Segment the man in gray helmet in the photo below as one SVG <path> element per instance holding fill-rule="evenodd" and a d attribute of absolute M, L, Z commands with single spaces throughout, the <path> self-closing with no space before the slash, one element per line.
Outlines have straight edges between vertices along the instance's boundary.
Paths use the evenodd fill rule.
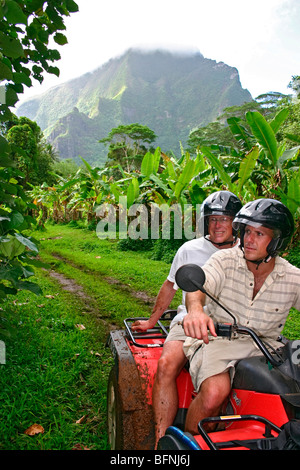
<path fill-rule="evenodd" d="M 206 279 L 203 287 L 234 315 L 238 324 L 254 329 L 259 336 L 275 348 L 283 345 L 276 341 L 283 328 L 291 307 L 300 310 L 300 270 L 279 256 L 278 252 L 286 248 L 294 231 L 294 222 L 291 213 L 281 202 L 271 199 L 260 199 L 246 204 L 235 217 L 232 225 L 240 233 L 240 246 L 214 254 L 203 267 Z M 198 394 L 191 404 L 186 418 L 186 430 L 197 435 L 197 424 L 202 418 L 218 415 L 221 407 L 230 392 L 236 361 L 246 357 L 262 354 L 248 335 L 238 335 L 230 341 L 216 336 L 214 322 L 228 322 L 229 318 L 220 306 L 206 297 L 201 291 L 187 293 L 186 300 L 188 313 L 184 319 L 184 331 L 188 337 L 184 345 L 184 350 L 190 361 L 190 371 L 194 386 Z"/>
<path fill-rule="evenodd" d="M 236 214 L 241 209 L 242 204 L 238 197 L 228 191 L 218 191 L 208 196 L 204 201 L 201 207 L 201 220 L 204 230 L 204 236 L 184 243 L 179 249 L 175 256 L 168 276 L 160 290 L 150 319 L 146 321 L 136 321 L 131 329 L 138 331 L 144 331 L 152 328 L 163 313 L 169 306 L 178 288 L 175 282 L 175 275 L 180 266 L 187 263 L 193 263 L 202 266 L 210 257 L 214 253 L 220 250 L 231 248 L 237 243 L 237 233 L 232 227 L 232 221 Z M 155 378 L 152 397 L 155 420 L 156 444 L 167 428 L 173 423 L 178 407 L 178 396 L 176 379 L 187 360 L 183 351 L 183 343 L 186 338 L 182 325 L 182 321 L 187 312 L 185 306 L 185 292 L 182 296 L 182 304 L 178 307 L 176 316 L 170 326 L 170 332 L 164 345 L 161 357 L 158 362 L 157 372 Z"/>

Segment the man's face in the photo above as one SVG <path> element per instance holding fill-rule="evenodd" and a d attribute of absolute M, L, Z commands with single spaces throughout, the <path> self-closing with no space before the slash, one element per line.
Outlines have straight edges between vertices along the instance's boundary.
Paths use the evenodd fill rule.
<path fill-rule="evenodd" d="M 273 231 L 265 227 L 261 226 L 257 228 L 247 225 L 245 229 L 244 242 L 244 249 L 245 259 L 255 261 L 265 258 L 268 254 L 266 249 L 273 237 Z"/>
<path fill-rule="evenodd" d="M 232 228 L 232 224 L 233 218 L 229 216 L 219 215 L 211 215 L 209 217 L 208 230 L 211 243 L 222 243 L 226 241 L 233 241 Z"/>

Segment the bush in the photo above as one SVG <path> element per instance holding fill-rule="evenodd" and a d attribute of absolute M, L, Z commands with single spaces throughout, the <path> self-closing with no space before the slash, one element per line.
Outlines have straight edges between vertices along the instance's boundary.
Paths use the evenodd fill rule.
<path fill-rule="evenodd" d="M 291 251 L 285 258 L 286 259 L 292 264 L 297 267 L 300 268 L 300 247 L 294 247 Z"/>

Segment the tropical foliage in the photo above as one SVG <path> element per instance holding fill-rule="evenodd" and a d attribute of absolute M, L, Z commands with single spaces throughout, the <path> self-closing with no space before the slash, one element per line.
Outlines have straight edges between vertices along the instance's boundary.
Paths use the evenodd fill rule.
<path fill-rule="evenodd" d="M 0 135 L 0 280 L 0 302 L 9 294 L 14 294 L 19 289 L 28 289 L 37 293 L 40 291 L 39 286 L 27 280 L 35 273 L 33 267 L 39 263 L 36 257 L 38 250 L 36 241 L 25 235 L 26 231 L 35 221 L 30 212 L 34 206 L 24 189 L 39 157 L 49 155 L 50 150 L 42 140 L 38 126 L 28 120 L 15 121 L 15 117 L 10 109 L 18 100 L 18 93 L 22 93 L 25 86 L 30 87 L 33 79 L 42 82 L 44 72 L 59 75 L 59 69 L 51 64 L 60 58 L 59 51 L 49 48 L 48 41 L 52 37 L 57 45 L 63 45 L 68 41 L 62 31 L 66 29 L 63 18 L 79 9 L 73 0 L 55 0 L 51 1 L 37 0 L 3 0 L 0 4 L 0 77 L 1 87 L 0 120 L 1 124 Z"/>
<path fill-rule="evenodd" d="M 95 219 L 97 208 L 105 202 L 117 206 L 121 197 L 127 197 L 127 210 L 134 204 L 144 204 L 169 205 L 178 204 L 182 207 L 189 204 L 195 209 L 211 191 L 224 188 L 236 193 L 244 202 L 261 197 L 276 197 L 281 199 L 290 209 L 295 217 L 299 215 L 300 196 L 299 145 L 287 149 L 286 143 L 277 141 L 276 135 L 288 117 L 289 109 L 283 108 L 269 121 L 259 111 L 247 111 L 245 117 L 245 124 L 241 117 L 231 117 L 227 119 L 228 128 L 236 145 L 227 146 L 215 145 L 199 145 L 194 155 L 184 151 L 179 159 L 165 153 L 159 148 L 152 152 L 148 151 L 143 157 L 140 168 L 129 172 L 120 165 L 110 166 L 103 168 L 93 168 L 83 159 L 83 167 L 79 168 L 73 179 L 61 180 L 54 188 L 44 187 L 33 191 L 36 206 L 41 212 L 43 207 L 48 207 L 47 217 L 51 217 L 56 221 L 76 220 L 79 216 L 86 219 L 89 223 Z M 121 177 L 115 178 L 114 173 L 117 168 Z"/>

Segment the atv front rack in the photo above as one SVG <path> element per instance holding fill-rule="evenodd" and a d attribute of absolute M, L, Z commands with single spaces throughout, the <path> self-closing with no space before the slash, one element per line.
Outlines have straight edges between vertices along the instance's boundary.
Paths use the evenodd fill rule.
<path fill-rule="evenodd" d="M 141 317 L 136 317 L 134 318 L 125 318 L 124 323 L 127 334 L 130 340 L 135 346 L 145 348 L 153 348 L 162 347 L 167 336 L 169 332 L 169 326 L 165 326 L 159 319 L 155 326 L 151 329 L 141 332 L 133 332 L 131 327 L 134 322 L 138 320 L 145 321 L 149 318 Z M 160 319 L 170 321 L 174 317 L 177 312 L 176 310 L 166 310 Z M 158 340 L 157 342 L 151 340 Z M 147 342 L 144 342 L 145 339 Z"/>

